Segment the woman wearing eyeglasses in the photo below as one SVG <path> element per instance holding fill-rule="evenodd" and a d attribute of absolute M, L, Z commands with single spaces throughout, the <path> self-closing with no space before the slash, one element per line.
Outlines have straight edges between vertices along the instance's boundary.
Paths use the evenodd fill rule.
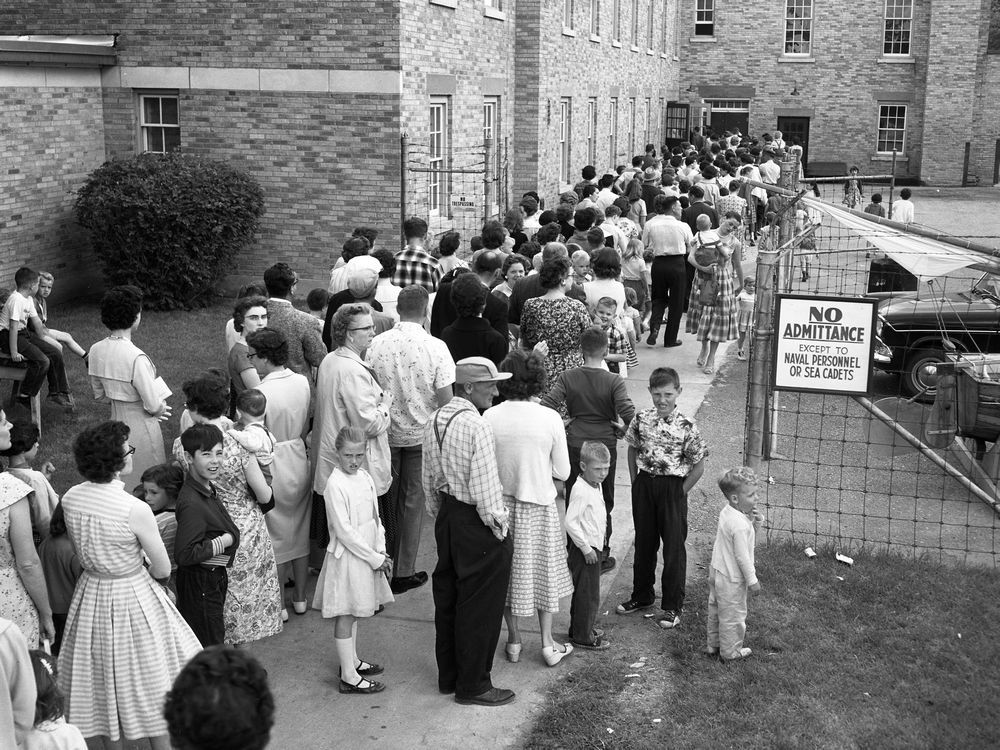
<path fill-rule="evenodd" d="M 389 549 L 393 549 L 394 517 L 388 517 L 385 500 L 391 483 L 391 456 L 388 440 L 390 394 L 382 390 L 372 369 L 362 359 L 375 334 L 375 327 L 370 307 L 365 304 L 348 304 L 339 308 L 332 318 L 330 327 L 333 350 L 323 360 L 318 371 L 312 445 L 315 463 L 313 489 L 316 495 L 322 496 L 331 473 L 337 464 L 336 437 L 342 428 L 350 426 L 362 429 L 367 437 L 365 469 L 373 478 Z M 329 538 L 323 501 L 314 499 L 310 535 L 323 550 L 329 542 Z"/>
<path fill-rule="evenodd" d="M 117 286 L 108 291 L 101 300 L 101 321 L 110 331 L 109 336 L 93 345 L 88 357 L 88 369 L 95 398 L 111 405 L 111 418 L 125 423 L 129 427 L 130 441 L 136 450 L 127 476 L 136 483 L 146 469 L 165 462 L 165 451 L 160 422 L 170 417 L 171 409 L 165 401 L 165 388 L 148 356 L 132 342 L 132 338 L 141 321 L 141 292 L 133 286 Z"/>
<path fill-rule="evenodd" d="M 67 490 L 62 501 L 67 529 L 83 567 L 69 610 L 59 662 L 59 686 L 66 697 L 67 717 L 96 748 L 105 743 L 148 738 L 154 750 L 170 748 L 161 706 L 175 676 L 202 646 L 169 599 L 165 588 L 152 580 L 166 581 L 170 574 L 170 562 L 150 507 L 126 491 L 121 476 L 133 473 L 132 462 L 139 451 L 130 444 L 129 426 L 119 421 L 108 421 L 82 431 L 72 445 L 77 469 L 86 481 Z"/>

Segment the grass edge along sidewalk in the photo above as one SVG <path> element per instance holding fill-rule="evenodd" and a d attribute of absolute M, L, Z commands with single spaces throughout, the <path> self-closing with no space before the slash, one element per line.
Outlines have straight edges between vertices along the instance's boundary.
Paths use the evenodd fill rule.
<path fill-rule="evenodd" d="M 834 561 L 832 546 L 811 560 L 788 542 L 758 547 L 757 565 L 764 592 L 750 600 L 746 643 L 755 653 L 744 662 L 725 664 L 703 655 L 708 574 L 701 567 L 688 592 L 682 627 L 672 631 L 660 631 L 653 620 L 636 615 L 611 620 L 615 649 L 577 665 L 552 687 L 546 704 L 522 745 L 527 748 L 771 747 L 984 747 L 996 744 L 997 725 L 984 700 L 1000 691 L 1000 649 L 992 635 L 1000 616 L 1000 578 L 991 570 L 945 566 L 886 553 L 857 553 L 853 568 Z"/>

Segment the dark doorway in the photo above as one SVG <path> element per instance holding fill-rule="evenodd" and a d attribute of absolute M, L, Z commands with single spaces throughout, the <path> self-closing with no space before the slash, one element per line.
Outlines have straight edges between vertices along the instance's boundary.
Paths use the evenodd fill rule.
<path fill-rule="evenodd" d="M 727 130 L 731 131 L 738 127 L 743 135 L 748 135 L 749 112 L 745 111 L 730 111 L 713 109 L 711 115 L 711 128 L 715 134 L 721 135 Z"/>
<path fill-rule="evenodd" d="M 804 174 L 808 164 L 808 150 L 809 126 L 810 118 L 806 117 L 777 117 L 777 129 L 782 132 L 783 138 L 787 145 L 799 144 L 803 149 L 801 160 Z"/>

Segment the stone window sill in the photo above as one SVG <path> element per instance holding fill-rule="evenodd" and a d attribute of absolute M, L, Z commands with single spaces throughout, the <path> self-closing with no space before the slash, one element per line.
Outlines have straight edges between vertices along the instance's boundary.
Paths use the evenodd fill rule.
<path fill-rule="evenodd" d="M 877 162 L 892 162 L 892 154 L 885 154 L 877 153 L 871 157 L 871 160 Z M 909 162 L 909 157 L 902 154 L 897 154 L 896 159 L 897 163 Z"/>
<path fill-rule="evenodd" d="M 567 27 L 563 27 L 562 31 L 562 35 L 570 37 L 576 37 L 577 35 L 575 30 Z"/>
<path fill-rule="evenodd" d="M 602 40 L 601 36 L 598 34 L 591 34 L 589 38 L 590 43 L 591 42 L 600 44 Z"/>
<path fill-rule="evenodd" d="M 812 64 L 816 63 L 816 59 L 814 57 L 806 55 L 801 56 L 785 55 L 777 57 L 777 62 L 783 64 L 791 63 L 792 64 Z"/>
<path fill-rule="evenodd" d="M 713 36 L 696 36 L 688 38 L 690 43 L 716 43 L 717 39 Z"/>
<path fill-rule="evenodd" d="M 448 8 L 453 9 L 457 9 L 458 5 L 458 0 L 429 0 L 430 4 Z"/>
<path fill-rule="evenodd" d="M 885 56 L 879 57 L 876 61 L 877 64 L 892 64 L 915 65 L 916 61 L 912 56 Z"/>

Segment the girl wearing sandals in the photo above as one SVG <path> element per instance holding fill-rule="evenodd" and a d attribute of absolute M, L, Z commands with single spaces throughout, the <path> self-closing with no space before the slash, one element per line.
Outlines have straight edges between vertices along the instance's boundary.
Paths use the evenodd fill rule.
<path fill-rule="evenodd" d="M 383 669 L 380 665 L 364 661 L 357 656 L 357 619 L 372 616 L 382 604 L 394 601 L 387 576 L 392 569 L 392 561 L 386 553 L 385 532 L 380 522 L 374 480 L 361 466 L 365 463 L 367 436 L 360 428 L 349 426 L 341 429 L 334 440 L 339 465 L 332 470 L 323 495 L 327 513 L 330 541 L 316 587 L 313 608 L 321 610 L 322 617 L 335 619 L 335 642 L 340 668 L 339 692 L 349 694 L 365 694 L 381 692 L 385 685 L 369 678 L 382 673 Z"/>

